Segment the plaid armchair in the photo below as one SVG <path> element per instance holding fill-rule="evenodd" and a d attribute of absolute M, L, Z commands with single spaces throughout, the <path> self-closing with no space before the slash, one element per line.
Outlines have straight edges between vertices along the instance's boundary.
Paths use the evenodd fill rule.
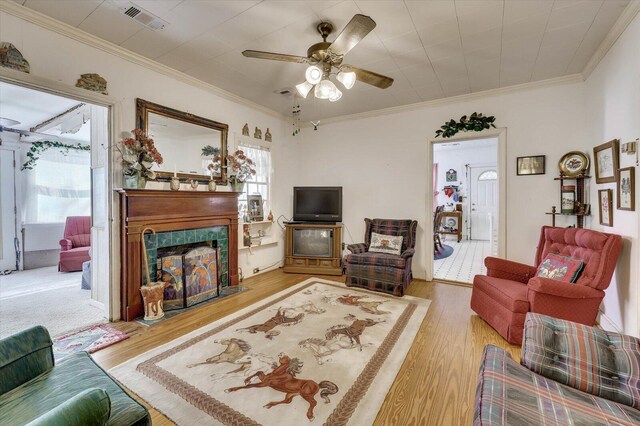
<path fill-rule="evenodd" d="M 525 321 L 521 365 L 517 362 L 503 349 L 490 345 L 485 346 L 478 379 L 475 404 L 474 426 L 503 425 L 640 425 L 640 369 L 640 340 L 635 337 L 606 331 L 540 314 L 528 313 Z"/>
<path fill-rule="evenodd" d="M 411 281 L 412 277 L 411 263 L 415 250 L 417 220 L 371 219 L 365 218 L 365 243 L 347 245 L 347 249 L 352 252 L 345 259 L 346 286 L 360 287 L 375 291 L 379 291 L 403 297 L 404 291 Z M 372 232 L 385 235 L 398 236 L 403 236 L 401 255 L 395 255 L 368 251 L 371 241 Z"/>

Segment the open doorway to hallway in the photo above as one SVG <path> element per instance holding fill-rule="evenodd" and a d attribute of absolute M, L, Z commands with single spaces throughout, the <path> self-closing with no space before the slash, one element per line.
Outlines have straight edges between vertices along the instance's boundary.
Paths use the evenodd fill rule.
<path fill-rule="evenodd" d="M 108 183 L 107 162 L 98 165 L 97 159 L 108 157 L 104 152 L 109 137 L 108 108 L 0 81 L 0 191 L 0 337 L 5 337 L 35 325 L 44 325 L 53 337 L 87 325 L 108 321 L 109 275 L 96 274 L 95 267 L 109 259 L 109 245 L 96 236 L 96 222 L 108 218 Z"/>
<path fill-rule="evenodd" d="M 497 217 L 499 206 L 498 137 L 437 143 L 433 145 L 434 239 L 433 279 L 472 283 L 474 275 L 486 273 L 484 258 L 491 255 L 497 255 L 499 235 Z"/>

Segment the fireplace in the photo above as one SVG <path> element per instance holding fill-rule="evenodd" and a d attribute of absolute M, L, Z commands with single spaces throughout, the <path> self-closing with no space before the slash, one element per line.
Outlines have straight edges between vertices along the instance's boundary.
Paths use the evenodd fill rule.
<path fill-rule="evenodd" d="M 176 288 L 187 281 L 191 274 L 185 275 L 184 271 L 171 278 L 174 287 L 165 293 L 165 309 L 175 309 L 189 306 L 217 295 L 222 287 L 238 284 L 238 228 L 237 193 L 229 192 L 139 190 L 119 190 L 121 205 L 121 312 L 123 320 L 130 321 L 141 315 L 143 310 L 140 288 L 144 281 L 142 247 L 142 230 L 152 228 L 156 234 L 145 233 L 144 238 L 152 281 L 161 281 L 158 271 L 158 258 L 177 255 L 185 265 L 197 258 L 195 262 L 201 269 L 195 274 L 204 272 L 202 259 L 206 259 L 206 270 L 211 273 L 211 267 L 215 268 L 215 274 L 198 283 L 199 291 L 189 290 L 189 282 L 184 288 L 188 291 L 182 293 Z M 190 253 L 195 249 L 201 252 Z M 208 253 L 202 250 L 208 247 Z"/>
<path fill-rule="evenodd" d="M 181 231 L 175 231 L 145 235 L 145 244 L 147 248 L 147 260 L 152 281 L 161 281 L 169 284 L 164 291 L 164 310 L 171 310 L 185 308 L 210 299 L 219 295 L 220 288 L 228 285 L 228 248 L 227 227 L 215 227 Z"/>

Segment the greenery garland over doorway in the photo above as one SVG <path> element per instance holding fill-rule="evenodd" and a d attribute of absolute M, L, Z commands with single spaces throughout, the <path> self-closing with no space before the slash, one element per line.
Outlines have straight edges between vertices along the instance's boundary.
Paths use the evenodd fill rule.
<path fill-rule="evenodd" d="M 450 138 L 460 131 L 474 131 L 478 132 L 491 127 L 495 128 L 496 127 L 493 123 L 495 122 L 495 116 L 485 116 L 481 113 L 474 112 L 468 118 L 466 115 L 462 116 L 458 122 L 452 119 L 449 121 L 444 123 L 436 133 L 436 138 L 440 136 L 444 138 Z"/>
<path fill-rule="evenodd" d="M 28 170 L 32 170 L 36 165 L 40 155 L 45 151 L 49 149 L 56 148 L 64 155 L 68 155 L 69 150 L 90 151 L 90 145 L 82 145 L 81 143 L 73 144 L 68 144 L 56 141 L 36 141 L 38 142 L 33 142 L 31 147 L 27 153 L 27 161 L 21 166 L 21 171 Z"/>

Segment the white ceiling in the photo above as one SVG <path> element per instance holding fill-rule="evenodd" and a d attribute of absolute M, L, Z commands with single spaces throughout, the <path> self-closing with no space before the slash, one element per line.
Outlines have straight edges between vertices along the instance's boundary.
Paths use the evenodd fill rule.
<path fill-rule="evenodd" d="M 78 101 L 6 83 L 0 81 L 0 117 L 20 121 L 17 125 L 7 126 L 15 129 L 26 130 L 57 116 L 78 105 Z M 58 136 L 66 140 L 90 142 L 90 125 L 88 121 L 74 134 L 61 134 L 59 125 L 41 133 Z"/>
<path fill-rule="evenodd" d="M 190 75 L 289 116 L 293 99 L 274 92 L 303 82 L 305 65 L 245 58 L 240 54 L 245 48 L 306 56 L 307 47 L 322 40 L 314 27 L 321 21 L 333 22 L 335 29 L 328 41 L 332 41 L 355 13 L 370 15 L 377 23 L 376 29 L 344 57 L 346 63 L 387 75 L 395 79 L 393 86 L 385 90 L 359 83 L 336 103 L 312 99 L 300 100 L 304 119 L 318 119 L 437 99 L 567 75 L 581 72 L 588 61 L 627 5 L 630 0 L 476 0 L 316 1 L 234 0 L 230 1 L 184 0 L 133 0 L 135 4 L 171 23 L 164 30 L 154 31 L 121 14 L 115 5 L 121 0 L 13 0 L 19 3 Z"/>

